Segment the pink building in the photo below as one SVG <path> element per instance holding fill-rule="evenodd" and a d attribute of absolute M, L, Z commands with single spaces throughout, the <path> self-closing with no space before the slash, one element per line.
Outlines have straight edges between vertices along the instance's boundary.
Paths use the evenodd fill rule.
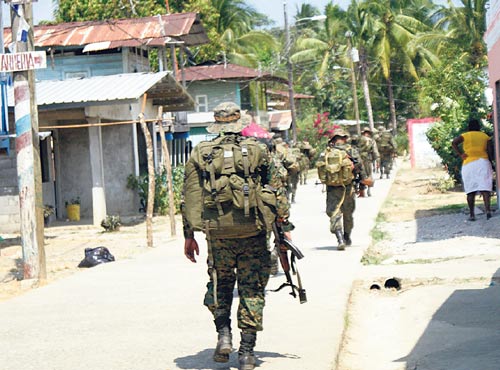
<path fill-rule="evenodd" d="M 499 137 L 500 113 L 500 0 L 490 0 L 489 9 L 487 13 L 487 30 L 484 36 L 484 39 L 487 45 L 489 66 L 489 80 L 493 95 L 494 123 L 494 132 L 496 151 L 495 159 L 498 167 L 500 163 L 500 147 L 498 139 Z M 497 184 L 500 184 L 500 171 L 497 171 Z"/>

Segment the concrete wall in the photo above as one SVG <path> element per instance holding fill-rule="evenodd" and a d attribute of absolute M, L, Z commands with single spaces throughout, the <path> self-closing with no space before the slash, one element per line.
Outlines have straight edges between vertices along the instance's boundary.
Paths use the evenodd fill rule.
<path fill-rule="evenodd" d="M 220 103 L 230 101 L 235 103 L 241 106 L 240 87 L 238 82 L 234 82 L 219 83 L 212 81 L 204 82 L 206 81 L 201 81 L 197 82 L 191 82 L 187 90 L 196 102 L 196 95 L 206 95 L 208 98 L 208 110 L 211 111 Z"/>
<path fill-rule="evenodd" d="M 62 203 L 69 201 L 73 198 L 80 197 L 81 201 L 81 205 L 80 214 L 81 218 L 92 218 L 92 183 L 90 159 L 89 148 L 89 138 L 88 129 L 84 128 L 78 129 L 59 129 L 59 136 L 58 145 L 60 152 L 60 156 L 59 171 L 57 179 L 60 183 Z M 63 217 L 68 217 L 65 208 L 63 211 Z"/>
<path fill-rule="evenodd" d="M 106 206 L 108 215 L 118 215 L 122 216 L 137 213 L 140 206 L 138 198 L 135 191 L 127 189 L 127 177 L 134 172 L 133 144 L 132 139 L 132 125 L 121 125 L 119 126 L 108 126 L 102 127 L 102 134 L 104 165 L 104 176 L 105 184 Z"/>

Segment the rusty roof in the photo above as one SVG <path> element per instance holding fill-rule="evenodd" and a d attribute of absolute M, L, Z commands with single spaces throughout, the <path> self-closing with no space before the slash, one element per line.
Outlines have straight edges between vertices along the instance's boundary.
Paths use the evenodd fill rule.
<path fill-rule="evenodd" d="M 34 27 L 35 46 L 41 48 L 60 46 L 83 46 L 103 42 L 110 42 L 110 48 L 145 45 L 154 46 L 161 46 L 171 39 L 184 42 L 185 46 L 201 45 L 209 41 L 204 28 L 197 13 L 177 13 L 173 14 L 127 19 L 115 19 L 100 21 L 71 22 L 52 25 L 39 25 Z M 5 28 L 4 32 L 5 44 L 8 45 L 11 41 L 11 28 Z"/>
<path fill-rule="evenodd" d="M 226 80 L 231 79 L 244 80 L 275 81 L 285 83 L 288 81 L 283 78 L 267 72 L 262 72 L 251 68 L 229 63 L 223 64 L 205 65 L 189 67 L 184 69 L 185 73 L 185 81 Z M 181 73 L 177 73 L 177 77 L 178 81 L 182 79 Z"/>

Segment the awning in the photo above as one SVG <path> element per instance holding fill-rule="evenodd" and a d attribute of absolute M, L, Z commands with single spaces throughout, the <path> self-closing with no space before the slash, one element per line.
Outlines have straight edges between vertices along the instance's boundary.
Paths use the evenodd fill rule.
<path fill-rule="evenodd" d="M 286 110 L 288 111 L 280 111 L 268 112 L 269 118 L 269 126 L 271 130 L 280 131 L 284 131 L 290 129 L 290 128 L 292 121 L 291 110 Z"/>

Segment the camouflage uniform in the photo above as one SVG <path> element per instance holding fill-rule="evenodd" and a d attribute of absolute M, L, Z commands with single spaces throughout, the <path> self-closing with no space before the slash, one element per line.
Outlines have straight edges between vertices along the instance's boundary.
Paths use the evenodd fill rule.
<path fill-rule="evenodd" d="M 355 199 L 356 195 L 355 188 L 355 184 L 352 182 L 343 186 L 327 186 L 326 208 L 326 212 L 330 219 L 330 229 L 331 233 L 335 234 L 339 243 L 338 247 L 341 251 L 345 246 L 353 244 L 350 237 L 354 226 L 353 215 L 355 208 Z M 360 178 L 364 179 L 364 174 L 359 154 L 355 148 L 348 144 L 335 144 L 336 138 L 348 138 L 348 133 L 341 129 L 337 129 L 333 134 L 333 136 L 329 143 L 332 148 L 342 150 L 348 153 L 354 165 L 353 172 L 360 173 Z"/>
<path fill-rule="evenodd" d="M 379 126 L 378 129 L 379 133 L 376 141 L 380 156 L 380 178 L 382 179 L 384 173 L 388 179 L 392 170 L 393 158 L 396 152 L 396 145 L 392 136 L 388 142 L 388 146 L 383 144 L 384 140 L 382 136 L 388 132 L 384 126 Z"/>
<path fill-rule="evenodd" d="M 365 128 L 362 132 L 363 134 L 360 139 L 358 147 L 359 147 L 360 156 L 363 164 L 363 168 L 367 178 L 373 178 L 373 163 L 379 160 L 379 154 L 375 140 L 370 137 L 372 133 L 369 128 Z M 368 196 L 371 196 L 370 187 L 368 187 L 367 192 Z"/>
<path fill-rule="evenodd" d="M 237 314 L 238 326 L 242 331 L 239 354 L 240 366 L 251 369 L 255 362 L 253 351 L 256 339 L 256 332 L 263 330 L 262 322 L 263 310 L 265 303 L 265 289 L 270 275 L 270 253 L 267 247 L 267 236 L 264 230 L 258 231 L 252 235 L 224 235 L 224 230 L 217 230 L 217 233 L 210 232 L 206 237 L 209 248 L 209 262 L 213 262 L 213 269 L 209 268 L 209 280 L 205 296 L 204 303 L 213 315 L 216 329 L 219 334 L 217 345 L 214 355 L 214 360 L 218 362 L 227 362 L 232 348 L 232 338 L 230 326 L 230 317 L 234 286 L 238 281 L 239 305 Z M 217 121 L 206 129 L 210 132 L 228 136 L 233 135 L 237 137 L 246 124 L 238 106 L 232 103 L 223 103 L 214 109 L 214 116 Z M 286 197 L 283 197 L 284 190 L 276 180 L 279 176 L 267 148 L 260 147 L 265 153 L 266 160 L 259 168 L 260 178 L 263 186 L 271 184 L 271 179 L 277 188 L 278 201 L 277 213 L 283 221 L 285 231 L 290 231 L 294 227 L 287 221 L 289 214 L 289 205 Z M 186 256 L 194 262 L 194 254 L 192 250 L 186 251 L 186 243 L 191 243 L 194 239 L 194 229 L 190 226 L 183 209 L 183 220 Z M 186 173 L 193 173 L 192 156 L 186 164 Z"/>

